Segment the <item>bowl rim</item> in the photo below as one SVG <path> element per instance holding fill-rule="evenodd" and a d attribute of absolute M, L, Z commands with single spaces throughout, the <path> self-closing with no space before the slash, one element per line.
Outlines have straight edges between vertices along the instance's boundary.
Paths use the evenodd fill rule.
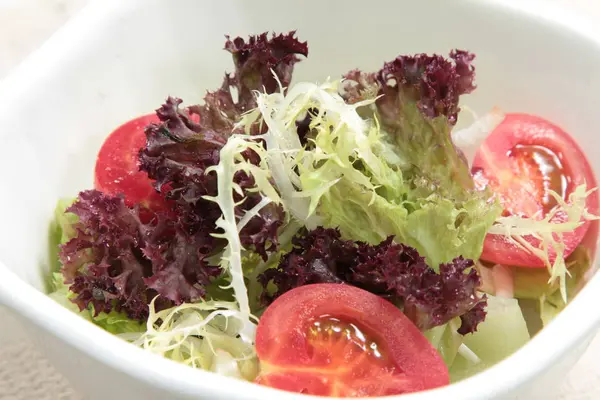
<path fill-rule="evenodd" d="M 172 392 L 187 396 L 196 396 L 202 392 L 225 398 L 254 399 L 278 398 L 282 400 L 305 399 L 319 400 L 323 397 L 294 394 L 201 370 L 196 370 L 133 346 L 79 317 L 21 279 L 0 261 L 0 303 L 82 352 L 112 368 L 166 392 Z M 408 400 L 432 400 L 440 398 L 480 399 L 491 392 L 500 397 L 533 379 L 567 353 L 569 349 L 588 337 L 600 326 L 600 314 L 594 317 L 585 310 L 585 304 L 596 304 L 600 298 L 600 275 L 596 274 L 580 293 L 554 321 L 514 354 L 486 370 L 460 382 L 433 390 L 384 398 Z M 133 9 L 143 4 L 143 0 L 124 2 L 120 0 L 92 0 L 83 10 L 59 29 L 50 39 L 28 57 L 0 83 L 0 118 L 10 110 L 10 104 L 18 103 L 18 99 L 34 89 L 37 82 L 73 55 L 70 50 L 83 42 L 110 21 L 120 18 Z M 588 40 L 600 50 L 600 31 L 574 13 L 558 5 L 551 5 L 535 0 L 463 0 L 478 7 L 501 7 L 532 18 L 539 18 L 577 34 L 583 40 Z"/>

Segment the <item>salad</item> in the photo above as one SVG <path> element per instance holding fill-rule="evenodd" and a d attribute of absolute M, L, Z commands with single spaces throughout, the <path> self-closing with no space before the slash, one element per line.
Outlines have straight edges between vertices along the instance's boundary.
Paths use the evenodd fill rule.
<path fill-rule="evenodd" d="M 338 79 L 292 83 L 294 66 L 308 55 L 308 46 L 292 33 L 226 38 L 225 50 L 232 54 L 234 68 L 201 104 L 183 105 L 183 100 L 172 96 L 154 113 L 135 118 L 112 131 L 98 152 L 92 188 L 59 200 L 52 225 L 52 269 L 50 296 L 88 321 L 140 348 L 186 365 L 288 391 L 334 397 L 380 396 L 421 391 L 450 384 L 486 369 L 518 349 L 563 310 L 590 277 L 597 239 L 598 199 L 594 174 L 579 146 L 562 128 L 537 116 L 493 110 L 479 117 L 458 101 L 475 89 L 474 54 L 454 49 L 447 58 L 439 55 L 400 55 L 375 71 L 352 70 Z M 457 129 L 458 116 L 467 128 Z"/>

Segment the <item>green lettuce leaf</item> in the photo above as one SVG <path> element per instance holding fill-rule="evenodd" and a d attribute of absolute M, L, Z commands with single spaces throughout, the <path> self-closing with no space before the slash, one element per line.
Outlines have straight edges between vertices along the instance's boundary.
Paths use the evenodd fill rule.
<path fill-rule="evenodd" d="M 460 255 L 466 258 L 476 259 L 480 256 L 486 232 L 497 216 L 496 211 L 483 201 L 475 197 L 461 204 L 434 194 L 426 198 L 415 201 L 400 201 L 382 196 L 377 193 L 371 193 L 348 179 L 341 179 L 324 194 L 317 212 L 323 219 L 324 225 L 330 227 L 339 227 L 345 237 L 374 244 L 378 243 L 393 234 L 399 242 L 412 246 L 427 258 L 428 264 L 435 268 L 441 263 L 448 262 Z M 315 189 L 306 183 L 305 190 Z M 315 188 L 320 185 L 313 178 Z"/>
<path fill-rule="evenodd" d="M 74 237 L 75 233 L 72 228 L 72 224 L 77 222 L 77 216 L 71 213 L 65 213 L 65 210 L 73 203 L 74 199 L 60 199 L 57 204 L 54 211 L 54 219 L 51 221 L 48 234 L 49 247 L 50 273 L 57 272 L 60 270 L 61 266 L 58 255 L 59 249 L 59 245 L 67 242 L 70 238 Z M 48 284 L 49 290 L 53 290 L 54 279 L 51 275 Z"/>
<path fill-rule="evenodd" d="M 405 212 L 394 215 L 389 218 L 401 219 L 402 231 L 391 230 L 386 233 L 398 235 L 400 240 L 416 248 L 434 266 L 460 255 L 475 259 L 480 255 L 486 233 L 501 212 L 500 204 L 490 201 L 491 192 L 475 190 L 468 163 L 463 153 L 458 150 L 450 134 L 458 118 L 460 96 L 474 90 L 474 70 L 472 63 L 475 55 L 457 49 L 450 53 L 449 59 L 436 55 L 399 56 L 375 73 L 366 73 L 355 70 L 348 73 L 343 87 L 345 99 L 356 106 L 361 117 L 376 122 L 380 147 L 386 148 L 378 154 L 403 177 L 401 196 L 387 192 L 382 195 L 386 200 L 404 208 Z M 322 209 L 323 213 L 346 212 L 339 201 L 326 210 Z M 370 164 L 369 159 L 361 163 L 353 163 L 354 168 Z M 340 226 L 343 232 L 352 228 L 347 226 Z M 358 218 L 357 225 L 365 221 Z"/>

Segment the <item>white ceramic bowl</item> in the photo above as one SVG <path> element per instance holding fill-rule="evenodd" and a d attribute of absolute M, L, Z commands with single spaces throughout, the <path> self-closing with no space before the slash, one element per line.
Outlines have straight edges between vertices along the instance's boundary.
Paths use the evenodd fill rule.
<path fill-rule="evenodd" d="M 295 79 L 323 80 L 328 75 L 335 77 L 354 67 L 373 69 L 400 53 L 446 52 L 456 47 L 476 52 L 478 90 L 465 101 L 480 114 L 497 105 L 508 111 L 530 112 L 549 118 L 573 134 L 587 152 L 596 172 L 600 177 L 600 150 L 597 137 L 600 90 L 600 41 L 594 30 L 567 14 L 533 7 L 525 1 L 510 7 L 493 1 L 384 1 L 294 1 L 105 0 L 93 3 L 15 71 L 0 87 L 0 261 L 0 302 L 11 308 L 24 323 L 39 347 L 88 399 L 297 399 L 306 397 L 281 392 L 186 367 L 139 350 L 79 318 L 43 295 L 43 286 L 47 256 L 47 228 L 57 199 L 91 187 L 95 155 L 105 136 L 122 121 L 157 108 L 168 94 L 180 96 L 189 104 L 200 100 L 205 90 L 217 87 L 225 69 L 231 70 L 230 56 L 222 50 L 225 33 L 244 35 L 268 30 L 283 31 L 298 29 L 300 37 L 310 43 L 310 58 L 298 66 Z M 542 390 L 552 390 L 585 349 L 600 323 L 600 279 L 597 275 L 557 320 L 513 356 L 481 374 L 447 388 L 401 397 L 406 400 L 473 399 L 548 398 Z"/>

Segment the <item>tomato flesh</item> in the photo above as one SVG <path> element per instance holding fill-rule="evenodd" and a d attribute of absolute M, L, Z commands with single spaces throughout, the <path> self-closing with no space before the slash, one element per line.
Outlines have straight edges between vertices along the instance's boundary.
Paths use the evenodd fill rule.
<path fill-rule="evenodd" d="M 489 136 L 476 154 L 473 164 L 472 172 L 477 187 L 490 187 L 503 206 L 505 216 L 515 215 L 524 218 L 542 219 L 557 206 L 556 199 L 550 195 L 550 189 L 566 200 L 575 188 L 585 183 L 588 189 L 596 186 L 596 181 L 590 165 L 579 147 L 571 137 L 559 127 L 541 118 L 525 114 L 507 114 L 504 120 Z M 492 263 L 528 267 L 545 267 L 544 261 L 535 255 L 519 247 L 501 235 L 487 235 L 481 259 Z M 571 232 L 563 234 L 562 241 L 565 246 L 564 257 L 568 256 L 580 243 L 591 223 L 585 222 L 582 226 Z M 587 209 L 594 213 L 598 207 L 598 194 L 594 193 L 587 198 Z M 560 211 L 549 221 L 557 223 L 566 221 L 568 217 L 564 212 Z M 536 247 L 540 247 L 540 241 L 533 237 L 525 237 L 526 241 Z M 549 249 L 550 263 L 554 262 L 556 255 L 553 248 Z"/>
<path fill-rule="evenodd" d="M 98 154 L 95 169 L 95 189 L 111 195 L 123 194 L 128 205 L 140 204 L 155 211 L 168 209 L 168 204 L 164 197 L 152 187 L 152 182 L 146 173 L 139 170 L 138 154 L 140 149 L 145 146 L 146 140 L 144 129 L 149 123 L 158 123 L 159 121 L 155 114 L 149 114 L 131 120 L 120 126 L 110 134 L 103 144 Z"/>
<path fill-rule="evenodd" d="M 397 307 L 373 294 L 349 285 L 335 284 L 314 284 L 293 289 L 276 300 L 263 314 L 257 329 L 256 348 L 261 367 L 261 371 L 256 381 L 261 384 L 289 391 L 315 395 L 343 397 L 381 396 L 413 392 L 445 385 L 449 383 L 448 371 L 441 357 L 417 328 Z"/>

